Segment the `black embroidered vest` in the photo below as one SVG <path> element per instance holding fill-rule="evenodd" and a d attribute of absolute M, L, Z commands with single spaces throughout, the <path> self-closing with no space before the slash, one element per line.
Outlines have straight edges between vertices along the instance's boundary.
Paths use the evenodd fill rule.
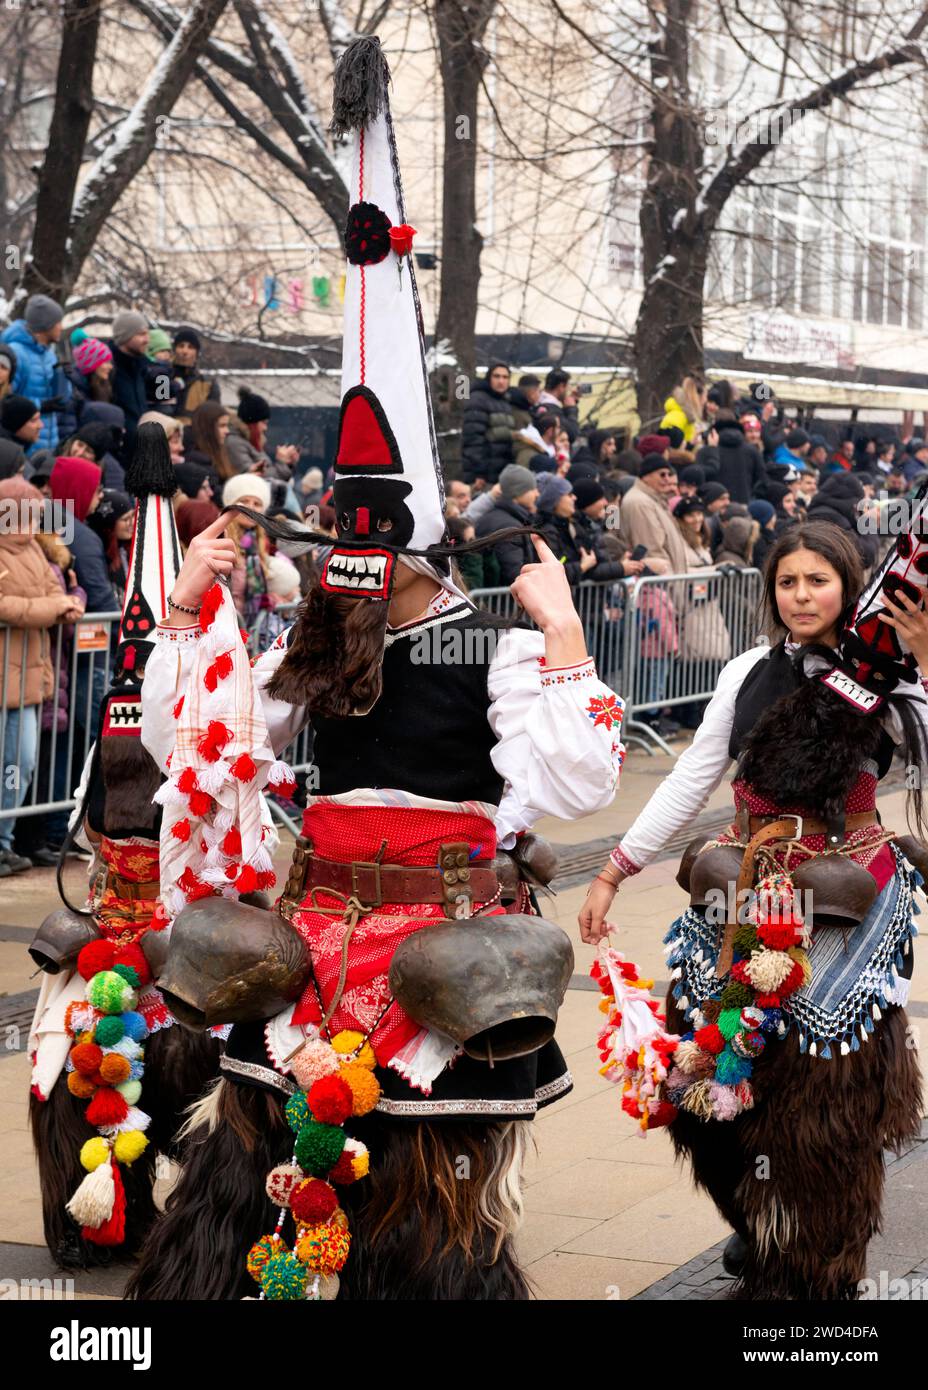
<path fill-rule="evenodd" d="M 368 714 L 342 719 L 315 717 L 313 761 L 318 770 L 317 794 L 332 795 L 363 787 L 392 788 L 431 798 L 452 801 L 476 799 L 498 804 L 504 783 L 489 760 L 496 741 L 487 720 L 489 704 L 487 685 L 489 665 L 503 631 L 484 615 L 463 604 L 440 615 L 387 635 L 383 663 L 383 691 Z"/>

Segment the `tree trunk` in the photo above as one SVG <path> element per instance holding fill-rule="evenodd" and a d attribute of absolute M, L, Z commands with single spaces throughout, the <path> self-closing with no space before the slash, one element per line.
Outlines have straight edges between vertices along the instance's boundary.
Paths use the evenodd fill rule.
<path fill-rule="evenodd" d="M 56 93 L 46 153 L 38 181 L 36 215 L 30 255 L 24 266 L 19 294 L 44 293 L 62 301 L 70 287 L 63 278 L 70 227 L 70 215 L 93 111 L 93 80 L 101 12 L 100 0 L 67 0 L 64 6 L 62 38 L 56 82 Z"/>
<path fill-rule="evenodd" d="M 473 376 L 476 365 L 475 331 L 480 273 L 481 235 L 476 225 L 477 109 L 482 76 L 489 60 L 481 44 L 496 0 L 435 0 L 434 15 L 439 45 L 439 59 L 443 90 L 444 155 L 439 309 L 436 328 L 436 342 L 446 345 L 456 365 L 438 369 L 433 383 L 441 456 L 453 473 L 459 453 L 462 396 L 457 378 Z"/>
<path fill-rule="evenodd" d="M 637 408 L 643 432 L 656 426 L 664 412 L 664 402 L 685 375 L 702 375 L 704 367 L 703 346 L 703 288 L 707 265 L 708 241 L 708 236 L 696 245 L 676 239 L 666 243 L 665 266 L 658 270 L 656 261 L 646 281 L 635 326 L 634 347 L 636 374 Z"/>
<path fill-rule="evenodd" d="M 436 333 L 439 340 L 447 341 L 462 371 L 472 375 L 476 364 L 474 340 L 482 238 L 476 224 L 477 109 L 480 86 L 488 58 L 480 45 L 496 0 L 480 0 L 469 6 L 458 0 L 437 0 L 434 7 L 443 90 L 444 170 L 442 197 L 442 247 L 440 277 L 440 303 Z"/>

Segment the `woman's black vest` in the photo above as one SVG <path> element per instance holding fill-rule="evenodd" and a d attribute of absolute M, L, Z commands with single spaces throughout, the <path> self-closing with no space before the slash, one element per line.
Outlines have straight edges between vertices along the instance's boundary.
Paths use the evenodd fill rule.
<path fill-rule="evenodd" d="M 318 771 L 317 794 L 332 795 L 360 788 L 391 788 L 426 797 L 449 801 L 480 800 L 498 804 L 504 784 L 489 758 L 496 741 L 488 721 L 488 669 L 497 645 L 505 632 L 491 618 L 463 604 L 446 613 L 387 636 L 383 661 L 383 690 L 368 714 L 341 719 L 315 716 L 313 760 Z"/>

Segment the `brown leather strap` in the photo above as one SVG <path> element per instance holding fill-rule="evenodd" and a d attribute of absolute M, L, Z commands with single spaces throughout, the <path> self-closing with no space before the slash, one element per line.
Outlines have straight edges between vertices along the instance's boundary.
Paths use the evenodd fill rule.
<path fill-rule="evenodd" d="M 453 856 L 459 861 L 440 871 L 438 867 L 402 866 L 362 861 L 347 863 L 327 860 L 310 853 L 307 859 L 305 877 L 303 881 L 304 892 L 329 889 L 345 897 L 355 897 L 367 906 L 377 907 L 384 903 L 445 903 L 458 892 L 464 892 L 478 904 L 488 902 L 496 895 L 498 883 L 495 871 L 480 862 L 469 862 L 465 848 Z"/>
<path fill-rule="evenodd" d="M 799 817 L 784 813 L 763 816 L 747 814 L 746 809 L 742 806 L 735 821 L 741 834 L 753 835 L 768 825 L 786 818 L 791 824 L 797 820 L 801 820 L 801 835 L 827 834 L 829 827 L 825 821 L 810 817 Z M 844 822 L 845 834 L 859 828 L 880 823 L 876 811 L 872 810 L 847 815 Z"/>
<path fill-rule="evenodd" d="M 738 926 L 737 916 L 742 902 L 741 894 L 753 886 L 755 856 L 758 848 L 769 841 L 797 839 L 800 830 L 799 817 L 791 815 L 772 820 L 767 819 L 767 823 L 752 836 L 745 847 L 736 886 L 735 905 L 726 923 L 719 950 L 716 966 L 716 977 L 722 979 L 729 973 L 733 961 L 734 939 Z M 805 834 L 805 824 L 801 828 Z"/>

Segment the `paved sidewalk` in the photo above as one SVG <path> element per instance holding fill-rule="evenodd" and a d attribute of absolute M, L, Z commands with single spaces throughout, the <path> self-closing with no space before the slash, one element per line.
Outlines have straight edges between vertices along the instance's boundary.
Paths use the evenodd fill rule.
<path fill-rule="evenodd" d="M 729 1230 L 707 1198 L 694 1190 L 686 1170 L 676 1164 L 664 1130 L 641 1139 L 620 1109 L 617 1089 L 598 1076 L 595 1039 L 601 1017 L 587 977 L 595 952 L 580 942 L 576 919 L 590 871 L 577 883 L 575 874 L 545 910 L 570 933 L 576 955 L 575 974 L 559 1021 L 558 1038 L 574 1075 L 574 1091 L 540 1115 L 534 1127 L 537 1150 L 527 1170 L 526 1215 L 518 1245 L 539 1299 L 703 1298 L 724 1296 L 718 1259 Z M 2 882 L 0 905 L 0 1298 L 4 1279 L 51 1278 L 55 1272 L 43 1247 L 36 1173 L 27 1121 L 28 1061 L 16 1048 L 16 1027 L 8 1028 L 4 1007 L 37 987 L 24 946 L 42 915 L 57 904 L 53 871 L 38 870 Z M 871 1248 L 871 1271 L 913 1277 L 928 1264 L 928 1146 L 925 1142 L 890 1169 L 885 1230 Z M 667 980 L 660 942 L 685 900 L 674 880 L 679 854 L 654 864 L 621 890 L 614 913 L 620 948 L 657 981 Z M 627 760 L 619 795 L 611 810 L 572 824 L 548 820 L 538 826 L 576 866 L 581 849 L 603 847 L 619 837 L 673 763 L 668 756 L 632 751 Z M 126 1271 L 116 1268 L 74 1278 L 74 1295 L 80 1297 L 118 1297 Z M 916 1031 L 928 1015 L 928 953 L 917 952 L 910 1013 Z M 902 794 L 896 791 L 879 799 L 885 823 L 902 827 Z M 731 803 L 727 784 L 712 797 L 704 815 L 718 814 Z M 77 902 L 83 866 L 76 864 L 67 871 L 73 897 Z M 286 849 L 278 858 L 279 869 L 289 857 Z M 19 999 L 20 1018 L 29 1004 Z"/>

